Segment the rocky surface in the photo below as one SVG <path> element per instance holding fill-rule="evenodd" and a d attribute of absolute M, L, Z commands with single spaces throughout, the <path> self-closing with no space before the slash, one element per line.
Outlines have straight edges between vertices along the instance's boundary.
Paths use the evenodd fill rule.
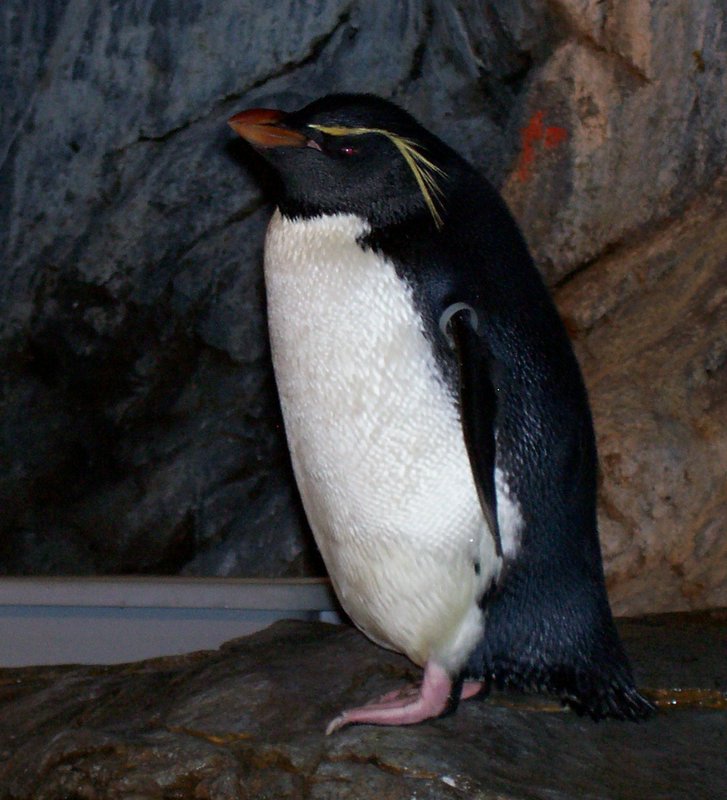
<path fill-rule="evenodd" d="M 0 574 L 134 572 L 275 576 L 319 571 L 292 483 L 267 352 L 260 256 L 268 210 L 257 173 L 224 123 L 230 114 L 252 104 L 290 107 L 333 90 L 370 90 L 398 100 L 478 165 L 504 191 L 573 329 L 592 393 L 604 461 L 602 530 L 611 590 L 620 612 L 697 607 L 725 602 L 725 485 L 727 451 L 724 430 L 725 333 L 724 194 L 717 183 L 727 142 L 726 13 L 722 0 L 617 0 L 516 0 L 510 3 L 438 0 L 383 4 L 335 0 L 301 4 L 291 0 L 130 4 L 87 0 L 6 0 L 0 7 L 0 437 Z"/>
<path fill-rule="evenodd" d="M 727 180 L 683 214 L 682 218 L 580 272 L 557 292 L 558 305 L 570 328 L 590 391 L 599 442 L 602 475 L 599 520 L 612 604 L 616 612 L 727 606 L 727 325 Z"/>
<path fill-rule="evenodd" d="M 590 722 L 541 699 L 502 695 L 463 703 L 455 716 L 407 728 L 352 727 L 326 738 L 322 728 L 343 704 L 357 703 L 395 687 L 416 673 L 407 660 L 377 648 L 351 628 L 314 623 L 282 622 L 258 634 L 228 643 L 219 650 L 114 667 L 50 667 L 0 671 L 0 800 L 62 800 L 88 798 L 261 800 L 265 798 L 471 800 L 610 800 L 710 800 L 727 795 L 727 661 L 727 614 L 715 612 L 699 616 L 663 616 L 623 622 L 621 631 L 642 685 L 657 699 L 672 702 L 647 723 Z"/>
<path fill-rule="evenodd" d="M 727 68 L 726 31 L 722 21 L 714 28 L 716 18 L 724 19 L 725 4 L 682 0 L 669 4 L 644 0 L 558 0 L 550 5 L 562 35 L 527 86 L 519 157 L 505 181 L 505 195 L 525 230 L 537 261 L 551 280 L 560 278 L 656 221 L 668 219 L 700 188 L 709 185 L 723 168 L 727 136 L 725 104 L 722 89 Z M 539 168 L 539 160 L 551 162 Z"/>

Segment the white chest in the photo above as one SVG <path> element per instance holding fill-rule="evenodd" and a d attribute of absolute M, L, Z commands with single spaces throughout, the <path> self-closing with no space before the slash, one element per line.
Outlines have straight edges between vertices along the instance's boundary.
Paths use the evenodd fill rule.
<path fill-rule="evenodd" d="M 479 636 L 482 622 L 477 600 L 499 568 L 492 539 L 482 515 L 464 443 L 456 402 L 442 380 L 408 287 L 396 274 L 393 265 L 355 242 L 367 230 L 364 222 L 351 214 L 292 221 L 274 213 L 266 240 L 265 266 L 270 334 L 275 371 L 294 469 L 306 512 L 341 602 L 356 623 L 377 642 L 404 652 L 420 664 L 433 657 L 448 666 L 459 666 Z"/>

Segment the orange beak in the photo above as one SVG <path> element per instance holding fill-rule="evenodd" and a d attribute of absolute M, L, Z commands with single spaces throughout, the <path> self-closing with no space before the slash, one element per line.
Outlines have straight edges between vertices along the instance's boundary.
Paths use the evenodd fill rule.
<path fill-rule="evenodd" d="M 282 111 L 256 108 L 240 112 L 231 117 L 228 122 L 231 128 L 251 145 L 264 148 L 287 147 L 306 147 L 309 141 L 303 134 L 276 124 L 280 122 L 286 115 Z"/>

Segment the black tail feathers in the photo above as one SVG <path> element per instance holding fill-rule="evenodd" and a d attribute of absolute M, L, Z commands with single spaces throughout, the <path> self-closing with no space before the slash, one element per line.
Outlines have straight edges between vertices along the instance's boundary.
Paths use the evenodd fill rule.
<path fill-rule="evenodd" d="M 636 689 L 626 663 L 609 676 L 597 668 L 587 669 L 561 665 L 555 666 L 515 663 L 509 662 L 494 664 L 477 678 L 484 681 L 486 693 L 493 686 L 500 690 L 511 689 L 527 692 L 547 694 L 558 698 L 565 705 L 573 709 L 577 714 L 590 717 L 595 721 L 611 718 L 619 720 L 638 721 L 648 719 L 657 709 Z M 466 677 L 475 677 L 468 668 Z"/>

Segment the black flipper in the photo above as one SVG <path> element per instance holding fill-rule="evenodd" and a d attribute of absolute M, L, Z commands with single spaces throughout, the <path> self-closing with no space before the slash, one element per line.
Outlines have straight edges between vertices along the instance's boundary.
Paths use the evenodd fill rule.
<path fill-rule="evenodd" d="M 462 302 L 448 306 L 440 318 L 440 327 L 454 350 L 458 364 L 460 412 L 465 442 L 483 513 L 494 538 L 497 555 L 502 557 L 502 546 L 498 523 L 495 480 L 495 419 L 497 407 L 496 389 L 490 378 L 493 359 L 486 341 L 477 331 L 477 318 L 475 310 Z"/>

